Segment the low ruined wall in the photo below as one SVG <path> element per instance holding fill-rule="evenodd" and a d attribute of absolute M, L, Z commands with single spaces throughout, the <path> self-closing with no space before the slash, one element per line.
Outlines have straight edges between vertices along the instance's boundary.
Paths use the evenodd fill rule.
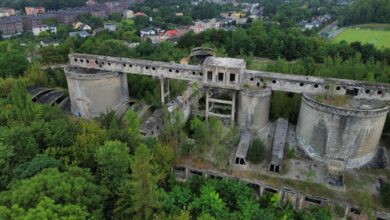
<path fill-rule="evenodd" d="M 331 200 L 326 198 L 319 197 L 314 195 L 307 195 L 293 189 L 285 188 L 281 188 L 275 187 L 265 184 L 260 181 L 256 180 L 252 180 L 240 178 L 222 173 L 219 173 L 214 171 L 198 169 L 181 165 L 177 165 L 172 168 L 172 172 L 175 174 L 177 181 L 185 181 L 190 178 L 196 176 L 207 178 L 222 180 L 232 180 L 239 181 L 247 185 L 254 190 L 257 196 L 261 196 L 267 193 L 273 194 L 278 193 L 281 198 L 281 203 L 286 204 L 284 203 L 290 202 L 295 209 L 300 209 L 307 208 L 311 206 L 329 206 L 332 208 L 338 207 L 344 209 L 344 216 L 339 217 L 351 217 L 355 219 L 360 219 L 361 211 L 359 207 L 352 204 L 345 203 Z M 376 212 L 377 219 L 390 220 L 390 213 L 380 212 Z"/>

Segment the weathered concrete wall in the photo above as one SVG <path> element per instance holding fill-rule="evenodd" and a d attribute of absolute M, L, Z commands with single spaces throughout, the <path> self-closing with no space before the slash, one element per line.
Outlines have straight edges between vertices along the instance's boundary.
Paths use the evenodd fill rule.
<path fill-rule="evenodd" d="M 371 160 L 378 150 L 378 145 L 387 115 L 389 111 L 389 106 L 377 106 L 373 105 L 371 109 L 348 109 L 329 105 L 318 102 L 312 97 L 305 94 L 303 96 L 300 113 L 297 126 L 297 138 L 301 148 L 308 156 L 314 159 L 337 166 L 337 169 L 352 168 L 360 167 Z"/>
<path fill-rule="evenodd" d="M 65 71 L 67 78 L 69 93 L 71 100 L 71 108 L 74 115 L 86 118 L 91 118 L 96 117 L 111 110 L 115 110 L 121 103 L 129 101 L 128 92 L 127 78 L 126 74 L 111 72 L 88 71 L 84 69 L 80 69 L 68 67 Z"/>
<path fill-rule="evenodd" d="M 257 90 L 245 89 L 241 89 L 239 93 L 238 101 L 237 118 L 237 124 L 242 128 L 254 130 L 258 130 L 266 126 L 269 121 L 270 102 L 272 93 L 270 89 Z"/>

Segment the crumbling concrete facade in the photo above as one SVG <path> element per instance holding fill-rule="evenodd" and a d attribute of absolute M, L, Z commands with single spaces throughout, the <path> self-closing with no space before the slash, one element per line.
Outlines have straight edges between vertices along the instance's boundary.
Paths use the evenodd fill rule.
<path fill-rule="evenodd" d="M 372 159 L 378 148 L 378 143 L 389 109 L 386 103 L 381 107 L 366 108 L 367 104 L 360 100 L 383 101 L 390 101 L 390 86 L 386 84 L 377 84 L 348 80 L 303 76 L 247 70 L 245 61 L 241 59 L 206 57 L 202 65 L 187 65 L 172 63 L 141 60 L 82 54 L 69 54 L 70 67 L 65 68 L 72 106 L 72 112 L 76 115 L 88 118 L 97 116 L 110 110 L 114 110 L 122 103 L 128 101 L 128 91 L 125 73 L 155 77 L 161 80 L 162 102 L 164 104 L 169 93 L 169 87 L 166 79 L 184 80 L 196 84 L 206 92 L 206 110 L 204 114 L 206 119 L 210 116 L 218 117 L 236 122 L 242 130 L 257 131 L 265 127 L 268 123 L 271 96 L 273 91 L 279 91 L 303 94 L 302 106 L 297 128 L 298 142 L 307 155 L 312 158 L 332 165 L 337 164 L 340 169 L 360 167 Z M 339 108 L 317 102 L 309 96 L 326 94 L 352 97 L 356 102 L 356 108 Z M 212 95 L 220 90 L 230 92 L 232 98 L 228 100 L 218 99 Z M 214 107 L 223 105 L 230 110 L 230 114 L 223 114 L 214 111 Z"/>

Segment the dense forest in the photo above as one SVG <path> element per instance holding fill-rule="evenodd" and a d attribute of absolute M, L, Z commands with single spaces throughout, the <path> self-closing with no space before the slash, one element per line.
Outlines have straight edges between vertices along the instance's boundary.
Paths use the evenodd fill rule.
<path fill-rule="evenodd" d="M 341 17 L 343 17 L 342 22 L 345 25 L 361 24 L 368 23 L 390 23 L 390 0 L 355 0 L 350 7 L 348 7 L 341 13 Z"/>

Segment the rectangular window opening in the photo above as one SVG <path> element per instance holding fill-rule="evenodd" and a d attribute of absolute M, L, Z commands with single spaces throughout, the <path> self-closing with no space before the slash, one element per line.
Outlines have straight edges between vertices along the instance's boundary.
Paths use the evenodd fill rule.
<path fill-rule="evenodd" d="M 224 81 L 224 73 L 220 72 L 218 74 L 218 81 Z"/>
<path fill-rule="evenodd" d="M 232 73 L 230 73 L 230 82 L 235 82 L 236 78 L 236 74 Z"/>
<path fill-rule="evenodd" d="M 208 71 L 207 74 L 207 79 L 208 81 L 212 81 L 213 79 L 213 72 L 212 71 Z"/>

